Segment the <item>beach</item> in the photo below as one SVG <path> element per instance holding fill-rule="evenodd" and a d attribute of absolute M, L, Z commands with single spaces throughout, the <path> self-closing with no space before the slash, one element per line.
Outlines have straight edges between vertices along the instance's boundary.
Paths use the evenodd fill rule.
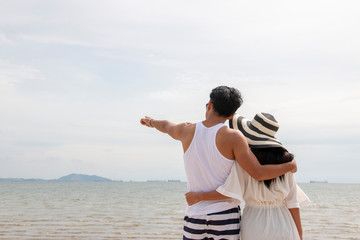
<path fill-rule="evenodd" d="M 186 183 L 182 182 L 73 182 L 1 182 L 0 187 L 0 239 L 14 240 L 47 239 L 176 239 L 182 239 L 182 223 L 184 215 L 185 203 L 184 194 L 186 190 Z M 302 221 L 304 233 L 304 239 L 360 239 L 360 184 L 306 183 L 298 183 L 313 202 L 306 208 L 301 210 Z"/>

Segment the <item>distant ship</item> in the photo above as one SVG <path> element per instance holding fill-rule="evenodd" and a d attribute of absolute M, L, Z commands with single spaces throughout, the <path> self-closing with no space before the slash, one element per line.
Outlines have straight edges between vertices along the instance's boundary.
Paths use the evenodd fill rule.
<path fill-rule="evenodd" d="M 179 180 L 168 180 L 168 182 L 182 182 Z"/>
<path fill-rule="evenodd" d="M 328 183 L 328 181 L 310 181 L 310 183 Z"/>

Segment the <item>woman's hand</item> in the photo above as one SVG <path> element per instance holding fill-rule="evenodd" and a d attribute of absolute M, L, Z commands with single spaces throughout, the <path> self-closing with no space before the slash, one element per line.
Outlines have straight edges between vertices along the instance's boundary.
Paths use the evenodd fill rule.
<path fill-rule="evenodd" d="M 190 206 L 200 201 L 201 201 L 201 193 L 187 192 L 185 195 L 186 200 L 189 206 Z"/>

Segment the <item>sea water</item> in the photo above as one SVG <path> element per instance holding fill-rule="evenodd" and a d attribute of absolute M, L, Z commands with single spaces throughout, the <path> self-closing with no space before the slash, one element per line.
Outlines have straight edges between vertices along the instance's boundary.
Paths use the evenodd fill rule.
<path fill-rule="evenodd" d="M 174 182 L 84 182 L 2 182 L 0 186 L 0 239 L 18 240 L 43 239 L 84 239 L 88 240 L 111 239 L 182 239 L 182 226 L 186 202 L 184 196 L 186 189 L 186 183 Z M 304 239 L 360 239 L 360 184 L 299 184 L 312 201 L 311 205 L 301 210 L 301 214 L 304 233 Z"/>

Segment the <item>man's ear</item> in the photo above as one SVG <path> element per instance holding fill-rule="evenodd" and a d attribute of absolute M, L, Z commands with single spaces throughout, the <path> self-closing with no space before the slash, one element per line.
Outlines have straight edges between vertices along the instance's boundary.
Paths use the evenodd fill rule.
<path fill-rule="evenodd" d="M 227 118 L 227 120 L 231 120 L 234 116 L 234 114 L 233 114 Z"/>
<path fill-rule="evenodd" d="M 210 110 L 213 106 L 213 104 L 210 99 L 209 102 L 207 104 L 207 110 Z"/>

